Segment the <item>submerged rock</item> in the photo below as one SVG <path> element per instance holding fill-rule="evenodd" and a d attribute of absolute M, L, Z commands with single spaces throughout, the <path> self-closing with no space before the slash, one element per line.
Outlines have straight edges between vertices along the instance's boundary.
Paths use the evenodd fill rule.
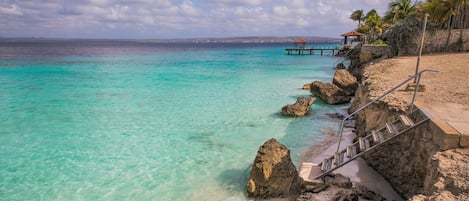
<path fill-rule="evenodd" d="M 344 91 L 337 86 L 331 83 L 323 83 L 319 81 L 314 81 L 311 86 L 311 93 L 312 93 L 318 96 L 323 100 L 329 104 L 337 104 L 346 103 L 350 101 L 351 97 L 347 95 Z"/>
<path fill-rule="evenodd" d="M 281 198 L 297 196 L 299 193 L 303 184 L 303 180 L 299 176 L 295 166 L 292 162 L 290 156 L 290 150 L 285 146 L 279 143 L 276 139 L 272 138 L 263 144 L 258 150 L 246 187 L 247 194 L 249 197 L 262 198 Z"/>
<path fill-rule="evenodd" d="M 297 97 L 297 102 L 293 104 L 282 107 L 281 112 L 282 115 L 298 117 L 299 116 L 304 116 L 309 110 L 312 104 L 313 104 L 316 99 L 317 98 L 305 97 L 299 97 L 298 99 Z"/>
<path fill-rule="evenodd" d="M 333 84 L 334 84 L 340 88 L 348 95 L 354 95 L 356 90 L 357 90 L 358 84 L 356 77 L 353 76 L 349 71 L 345 70 L 336 70 L 336 71 L 333 78 Z"/>

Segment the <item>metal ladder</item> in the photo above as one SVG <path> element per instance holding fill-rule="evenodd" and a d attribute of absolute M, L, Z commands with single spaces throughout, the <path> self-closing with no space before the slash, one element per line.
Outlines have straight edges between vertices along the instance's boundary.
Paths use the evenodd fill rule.
<path fill-rule="evenodd" d="M 414 103 L 421 76 L 425 72 L 439 72 L 435 70 L 427 69 L 419 72 L 398 84 L 384 93 L 384 94 L 376 98 L 359 108 L 354 112 L 345 117 L 342 121 L 339 128 L 339 140 L 337 150 L 334 155 L 326 158 L 316 167 L 320 168 L 319 174 L 318 174 L 312 178 L 318 179 L 339 168 L 359 157 L 364 154 L 373 150 L 377 147 L 409 130 L 422 124 L 429 119 L 424 111 L 417 109 L 414 110 Z M 359 112 L 363 110 L 372 104 L 383 98 L 414 78 L 416 79 L 416 85 L 410 106 L 408 110 L 407 114 L 401 115 L 393 121 L 387 123 L 379 129 L 373 131 L 364 137 L 359 137 L 358 141 L 352 144 L 347 145 L 345 149 L 339 150 L 345 122 Z"/>
<path fill-rule="evenodd" d="M 416 127 L 422 124 L 428 120 L 428 116 L 421 110 L 417 109 L 412 112 L 408 114 L 399 115 L 397 119 L 387 123 L 382 127 L 376 130 L 374 130 L 368 135 L 363 137 L 359 137 L 357 142 L 347 145 L 346 148 L 336 152 L 333 156 L 328 157 L 323 160 L 320 166 L 321 174 L 314 176 L 314 180 L 320 178 L 341 167 L 366 153 L 371 151 L 390 140 L 406 132 L 411 129 Z"/>

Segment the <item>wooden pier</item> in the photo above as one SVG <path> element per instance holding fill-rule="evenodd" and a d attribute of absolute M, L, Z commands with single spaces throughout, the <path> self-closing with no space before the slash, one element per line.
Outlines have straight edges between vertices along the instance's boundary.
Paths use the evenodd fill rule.
<path fill-rule="evenodd" d="M 339 50 L 339 48 L 286 48 L 287 55 L 315 55 L 315 51 L 318 51 L 322 57 L 324 54 L 325 53 L 333 53 L 330 55 L 334 56 L 336 52 L 340 51 Z"/>

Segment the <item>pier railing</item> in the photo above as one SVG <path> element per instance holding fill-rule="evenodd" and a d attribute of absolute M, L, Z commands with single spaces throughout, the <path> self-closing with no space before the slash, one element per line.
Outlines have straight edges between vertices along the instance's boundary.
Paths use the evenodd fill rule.
<path fill-rule="evenodd" d="M 319 55 L 323 56 L 325 52 L 326 53 L 327 52 L 331 54 L 331 56 L 334 56 L 336 52 L 337 52 L 341 49 L 337 46 L 333 47 L 315 47 L 307 48 L 303 47 L 287 48 L 285 50 L 288 56 L 289 55 L 315 55 L 316 52 L 319 52 Z"/>
<path fill-rule="evenodd" d="M 352 113 L 345 117 L 343 119 L 340 124 L 339 129 L 339 140 L 336 153 L 337 152 L 339 152 L 340 146 L 342 140 L 342 136 L 344 127 L 346 121 L 355 115 L 359 112 L 365 109 L 372 104 L 380 100 L 389 94 L 393 92 L 399 88 L 403 85 L 412 80 L 415 78 L 416 79 L 416 83 L 413 94 L 411 102 L 408 110 L 407 113 L 411 113 L 413 111 L 414 107 L 414 103 L 419 86 L 420 79 L 423 73 L 426 72 L 440 72 L 437 70 L 430 69 L 426 69 L 421 71 L 420 71 L 414 75 L 403 81 L 398 84 L 392 88 L 388 90 L 383 94 L 380 96 L 375 98 L 371 101 L 362 106 Z"/>

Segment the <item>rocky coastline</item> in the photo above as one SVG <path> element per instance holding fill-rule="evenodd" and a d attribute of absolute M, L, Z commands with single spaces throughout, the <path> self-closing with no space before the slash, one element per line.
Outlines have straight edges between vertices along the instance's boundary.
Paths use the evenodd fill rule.
<path fill-rule="evenodd" d="M 459 138 L 455 140 L 450 136 L 445 136 L 441 129 L 442 123 L 433 119 L 428 123 L 411 130 L 363 157 L 364 161 L 386 179 L 399 194 L 403 198 L 407 200 L 469 200 L 469 172 L 469 137 L 459 134 Z M 387 89 L 388 85 L 379 83 L 386 77 L 386 68 L 392 68 L 385 64 L 378 69 L 373 65 L 393 56 L 389 48 L 383 47 L 365 46 L 351 50 L 348 55 L 351 61 L 347 69 L 337 69 L 333 79 L 332 83 L 322 83 L 316 81 L 310 84 L 305 84 L 304 89 L 310 90 L 312 94 L 330 104 L 338 104 L 353 101 L 348 112 L 353 112 L 359 107 Z M 284 193 L 280 196 L 249 196 L 257 198 L 285 198 L 292 200 L 386 200 L 386 198 L 358 183 L 350 182 L 350 179 L 339 173 L 330 175 L 316 181 L 304 181 L 300 178 L 300 183 L 286 185 L 300 188 L 287 190 L 294 193 Z M 374 104 L 369 108 L 358 114 L 355 119 L 356 123 L 352 130 L 358 136 L 363 136 L 369 133 L 379 125 L 383 124 L 392 119 L 397 115 L 405 113 L 410 102 L 398 96 L 390 96 Z M 296 105 L 306 111 L 294 114 L 290 116 L 301 116 L 305 114 L 314 101 L 298 99 Z M 253 182 L 252 177 L 246 188 L 252 190 Z M 296 170 L 282 175 L 296 175 L 300 174 Z M 410 95 L 405 90 L 401 90 L 400 94 Z M 256 186 L 266 186 L 264 180 Z M 418 103 L 418 107 L 424 107 L 425 103 Z M 266 153 L 262 152 L 261 156 L 266 157 Z M 467 99 L 469 103 L 469 97 L 462 97 Z"/>

